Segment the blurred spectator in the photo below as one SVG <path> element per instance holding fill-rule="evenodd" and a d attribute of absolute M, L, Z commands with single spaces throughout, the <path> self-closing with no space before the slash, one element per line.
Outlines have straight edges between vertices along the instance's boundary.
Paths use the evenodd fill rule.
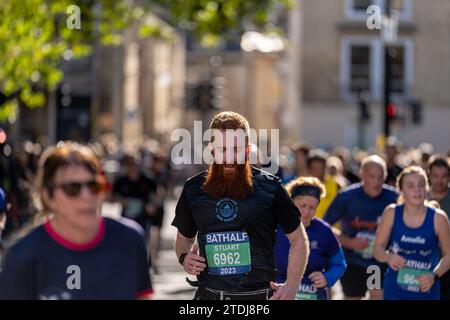
<path fill-rule="evenodd" d="M 431 156 L 434 152 L 434 147 L 429 143 L 421 143 L 418 148 L 420 155 L 420 161 L 419 166 L 420 166 L 425 170 L 427 170 L 428 166 L 428 163 Z"/>
<path fill-rule="evenodd" d="M 320 202 L 317 208 L 316 215 L 318 218 L 322 218 L 331 203 L 337 194 L 340 188 L 339 184 L 336 181 L 332 176 L 326 174 L 326 162 L 328 157 L 328 153 L 320 149 L 314 149 L 309 152 L 307 160 L 307 169 L 309 175 L 317 178 L 324 184 L 326 191 L 325 195 Z"/>
<path fill-rule="evenodd" d="M 3 234 L 4 238 L 22 227 L 36 211 L 32 198 L 31 192 L 34 178 L 34 174 L 29 168 L 37 165 L 32 163 L 37 160 L 35 157 L 30 160 L 25 150 L 19 145 L 14 146 L 14 148 L 7 144 L 3 144 L 0 150 L 0 184 L 3 188 L 7 196 L 10 207 L 7 213 L 7 218 Z"/>
<path fill-rule="evenodd" d="M 280 151 L 280 170 L 281 174 L 280 178 L 281 178 L 283 184 L 285 184 L 294 179 L 296 175 L 295 168 L 295 159 L 294 154 L 291 149 L 287 146 L 281 146 Z"/>
<path fill-rule="evenodd" d="M 404 169 L 399 165 L 398 160 L 398 156 L 401 151 L 402 144 L 397 138 L 392 136 L 387 139 L 385 151 L 386 155 L 387 173 L 388 171 L 387 177 L 385 183 L 392 186 L 395 186 L 397 177 L 401 172 Z"/>
<path fill-rule="evenodd" d="M 123 160 L 125 170 L 125 174 L 118 177 L 113 184 L 113 195 L 115 199 L 122 203 L 123 208 L 122 215 L 127 218 L 134 220 L 141 225 L 146 232 L 147 243 L 150 230 L 150 217 L 156 215 L 156 198 L 157 186 L 155 181 L 151 179 L 141 171 L 138 161 L 133 155 L 126 155 Z"/>
<path fill-rule="evenodd" d="M 310 151 L 312 148 L 312 146 L 305 142 L 299 142 L 301 141 L 293 143 L 291 147 L 291 148 L 294 154 L 295 162 L 295 175 L 298 177 L 307 175 L 308 171 L 307 166 L 307 161 L 308 155 Z"/>
<path fill-rule="evenodd" d="M 344 147 L 338 147 L 334 149 L 334 154 L 342 161 L 343 167 L 343 173 L 344 177 L 348 180 L 350 185 L 351 184 L 356 183 L 360 181 L 360 179 L 358 175 L 359 168 L 355 160 L 352 158 L 350 150 Z"/>
<path fill-rule="evenodd" d="M 450 179 L 450 166 L 448 158 L 444 155 L 433 155 L 429 161 L 429 172 L 430 187 L 429 198 L 438 202 L 442 210 L 450 217 L 450 191 L 449 187 Z M 447 271 L 441 278 L 441 288 L 440 292 L 441 296 L 441 300 L 450 300 L 450 271 Z"/>
<path fill-rule="evenodd" d="M 144 243 L 139 231 L 128 227 L 111 219 L 102 219 L 100 211 L 104 187 L 99 160 L 88 147 L 71 142 L 66 142 L 46 150 L 41 160 L 36 180 L 37 192 L 42 208 L 40 215 L 45 216 L 45 223 L 36 226 L 9 248 L 0 275 L 0 299 L 14 300 L 83 299 L 122 299 L 149 298 L 153 291 L 149 276 Z M 77 274 L 75 281 L 66 274 Z"/>
<path fill-rule="evenodd" d="M 444 210 L 450 218 L 450 191 L 449 187 L 450 179 L 450 165 L 448 159 L 445 155 L 433 155 L 429 161 L 429 170 L 428 170 L 430 182 L 430 187 L 429 198 L 438 202 L 442 210 Z"/>
<path fill-rule="evenodd" d="M 149 216 L 150 224 L 152 228 L 150 233 L 151 237 L 149 248 L 153 261 L 153 268 L 155 273 L 159 273 L 158 267 L 159 255 L 161 248 L 161 229 L 163 224 L 165 212 L 165 201 L 169 185 L 171 169 L 170 168 L 170 163 L 165 155 L 162 152 L 158 152 L 153 155 L 153 161 L 150 170 L 150 178 L 156 183 L 157 191 L 155 197 L 154 197 L 155 213 Z"/>
<path fill-rule="evenodd" d="M 328 175 L 334 179 L 338 184 L 340 189 L 345 187 L 345 186 L 349 185 L 349 181 L 347 180 L 343 174 L 344 170 L 343 169 L 343 164 L 341 160 L 341 159 L 336 156 L 331 156 L 327 158 L 326 165 L 326 175 Z"/>

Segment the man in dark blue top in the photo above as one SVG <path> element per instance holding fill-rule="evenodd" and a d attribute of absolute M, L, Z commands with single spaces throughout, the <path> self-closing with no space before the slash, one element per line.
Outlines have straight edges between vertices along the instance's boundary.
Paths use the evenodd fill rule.
<path fill-rule="evenodd" d="M 367 279 L 369 275 L 366 268 L 372 265 L 379 265 L 381 269 L 381 274 L 384 274 L 385 265 L 380 265 L 373 257 L 372 252 L 375 233 L 384 208 L 390 204 L 395 203 L 398 196 L 394 188 L 383 184 L 387 175 L 386 162 L 378 156 L 373 155 L 365 158 L 361 165 L 361 183 L 354 184 L 339 192 L 327 211 L 324 220 L 332 225 L 340 220 L 341 233 L 338 238 L 343 247 L 348 266 L 344 276 L 340 279 L 346 299 L 360 299 L 365 296 L 367 289 Z M 372 288 L 369 292 L 371 299 L 382 299 L 382 291 Z"/>

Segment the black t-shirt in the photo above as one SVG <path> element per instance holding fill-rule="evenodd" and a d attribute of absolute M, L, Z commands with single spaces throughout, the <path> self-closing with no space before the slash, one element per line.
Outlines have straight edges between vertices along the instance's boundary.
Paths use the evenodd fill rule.
<path fill-rule="evenodd" d="M 154 198 L 157 188 L 157 184 L 147 176 L 142 173 L 136 181 L 131 180 L 126 176 L 121 176 L 114 182 L 113 189 L 113 195 L 122 197 L 124 201 L 123 211 L 122 214 L 126 217 L 141 222 L 149 218 L 145 211 L 145 206 L 155 200 Z"/>
<path fill-rule="evenodd" d="M 267 287 L 275 278 L 275 272 L 273 250 L 275 242 L 277 225 L 281 225 L 287 234 L 291 233 L 297 229 L 300 224 L 300 213 L 277 177 L 256 168 L 252 168 L 254 192 L 244 200 L 236 200 L 228 198 L 215 199 L 203 191 L 202 187 L 205 177 L 205 171 L 191 178 L 185 184 L 181 196 L 177 204 L 175 217 L 172 223 L 183 236 L 190 238 L 197 236 L 201 256 L 206 257 L 208 266 L 197 279 L 207 286 L 222 290 L 242 291 Z M 217 251 L 218 256 L 206 252 L 206 247 L 211 245 L 207 240 L 223 238 L 223 233 L 228 233 L 227 237 L 238 241 L 228 245 L 229 249 L 238 244 L 240 235 L 245 234 L 240 246 L 247 238 L 250 251 L 251 266 L 243 269 L 242 273 L 228 274 L 230 268 L 212 268 L 213 265 L 220 265 L 220 254 L 231 255 L 236 253 L 232 251 Z M 218 240 L 219 245 L 211 250 L 215 250 L 225 243 Z M 226 271 L 218 275 L 215 270 Z M 230 257 L 231 262 L 235 261 Z M 217 261 L 213 262 L 217 257 Z"/>
<path fill-rule="evenodd" d="M 149 275 L 144 239 L 141 234 L 132 228 L 112 219 L 104 218 L 97 236 L 89 244 L 81 245 L 74 244 L 64 239 L 47 223 L 37 228 L 14 245 L 7 253 L 0 276 L 0 299 L 134 299 L 142 295 L 152 294 L 152 287 Z"/>
<path fill-rule="evenodd" d="M 390 167 L 387 168 L 387 177 L 385 183 L 392 186 L 395 186 L 398 175 L 402 172 L 403 168 L 400 166 L 395 164 L 394 166 Z"/>

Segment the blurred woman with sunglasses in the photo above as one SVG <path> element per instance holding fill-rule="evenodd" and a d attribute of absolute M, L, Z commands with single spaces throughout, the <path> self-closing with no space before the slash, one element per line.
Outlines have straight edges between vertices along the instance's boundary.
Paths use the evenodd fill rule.
<path fill-rule="evenodd" d="M 45 215 L 45 222 L 21 239 L 8 250 L 0 276 L 0 299 L 125 299 L 146 298 L 150 296 L 152 291 L 148 270 L 144 240 L 138 231 L 114 220 L 102 218 L 100 211 L 101 203 L 103 199 L 106 181 L 102 175 L 99 161 L 88 147 L 68 142 L 46 150 L 41 159 L 37 179 L 37 183 L 42 209 Z"/>

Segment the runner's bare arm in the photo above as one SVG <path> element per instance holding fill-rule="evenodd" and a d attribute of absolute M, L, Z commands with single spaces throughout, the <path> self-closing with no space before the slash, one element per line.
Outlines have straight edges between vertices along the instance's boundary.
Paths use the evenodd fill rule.
<path fill-rule="evenodd" d="M 191 238 L 184 237 L 179 231 L 175 241 L 175 250 L 178 260 L 183 253 L 187 254 L 183 262 L 183 267 L 185 271 L 189 274 L 194 275 L 198 275 L 206 268 L 205 259 L 198 255 L 198 247 L 195 243 L 195 237 Z"/>
<path fill-rule="evenodd" d="M 290 249 L 288 265 L 287 278 L 286 284 L 288 285 L 292 284 L 297 289 L 304 274 L 309 254 L 309 244 L 308 237 L 302 222 L 297 229 L 297 230 L 292 233 L 287 235 L 291 245 Z"/>
<path fill-rule="evenodd" d="M 369 244 L 368 239 L 354 238 L 349 237 L 343 234 L 342 231 L 332 226 L 332 230 L 334 234 L 338 239 L 343 248 L 354 250 L 361 250 L 365 249 L 368 245 Z"/>
<path fill-rule="evenodd" d="M 388 244 L 394 220 L 394 209 L 395 205 L 389 205 L 384 211 L 377 229 L 373 247 L 373 257 L 380 262 L 384 263 L 388 263 L 393 270 L 397 271 L 404 266 L 406 262 L 404 258 L 396 254 L 390 253 L 387 252 L 386 248 Z"/>
<path fill-rule="evenodd" d="M 177 232 L 177 234 L 175 242 L 175 251 L 178 259 L 182 253 L 186 253 L 190 252 L 193 245 L 195 241 L 195 237 L 191 238 L 188 238 L 184 236 L 179 232 Z"/>
<path fill-rule="evenodd" d="M 437 274 L 440 278 L 450 267 L 450 229 L 448 219 L 445 212 L 436 209 L 436 213 L 434 217 L 434 224 L 442 254 L 442 257 L 432 273 L 427 273 L 417 276 L 417 280 L 419 281 L 421 291 L 425 292 L 429 291 L 435 282 L 435 278 L 434 274 Z"/>
<path fill-rule="evenodd" d="M 446 213 L 440 210 L 437 210 L 437 214 L 435 216 L 435 228 L 437 232 L 438 237 L 442 255 L 442 257 L 438 264 L 434 270 L 434 272 L 440 277 L 450 269 L 450 224 L 448 219 Z"/>
<path fill-rule="evenodd" d="M 387 262 L 387 256 L 386 249 L 389 240 L 394 219 L 394 211 L 393 207 L 389 206 L 385 208 L 383 213 L 379 224 L 377 228 L 373 248 L 373 255 L 378 261 L 383 262 Z"/>

